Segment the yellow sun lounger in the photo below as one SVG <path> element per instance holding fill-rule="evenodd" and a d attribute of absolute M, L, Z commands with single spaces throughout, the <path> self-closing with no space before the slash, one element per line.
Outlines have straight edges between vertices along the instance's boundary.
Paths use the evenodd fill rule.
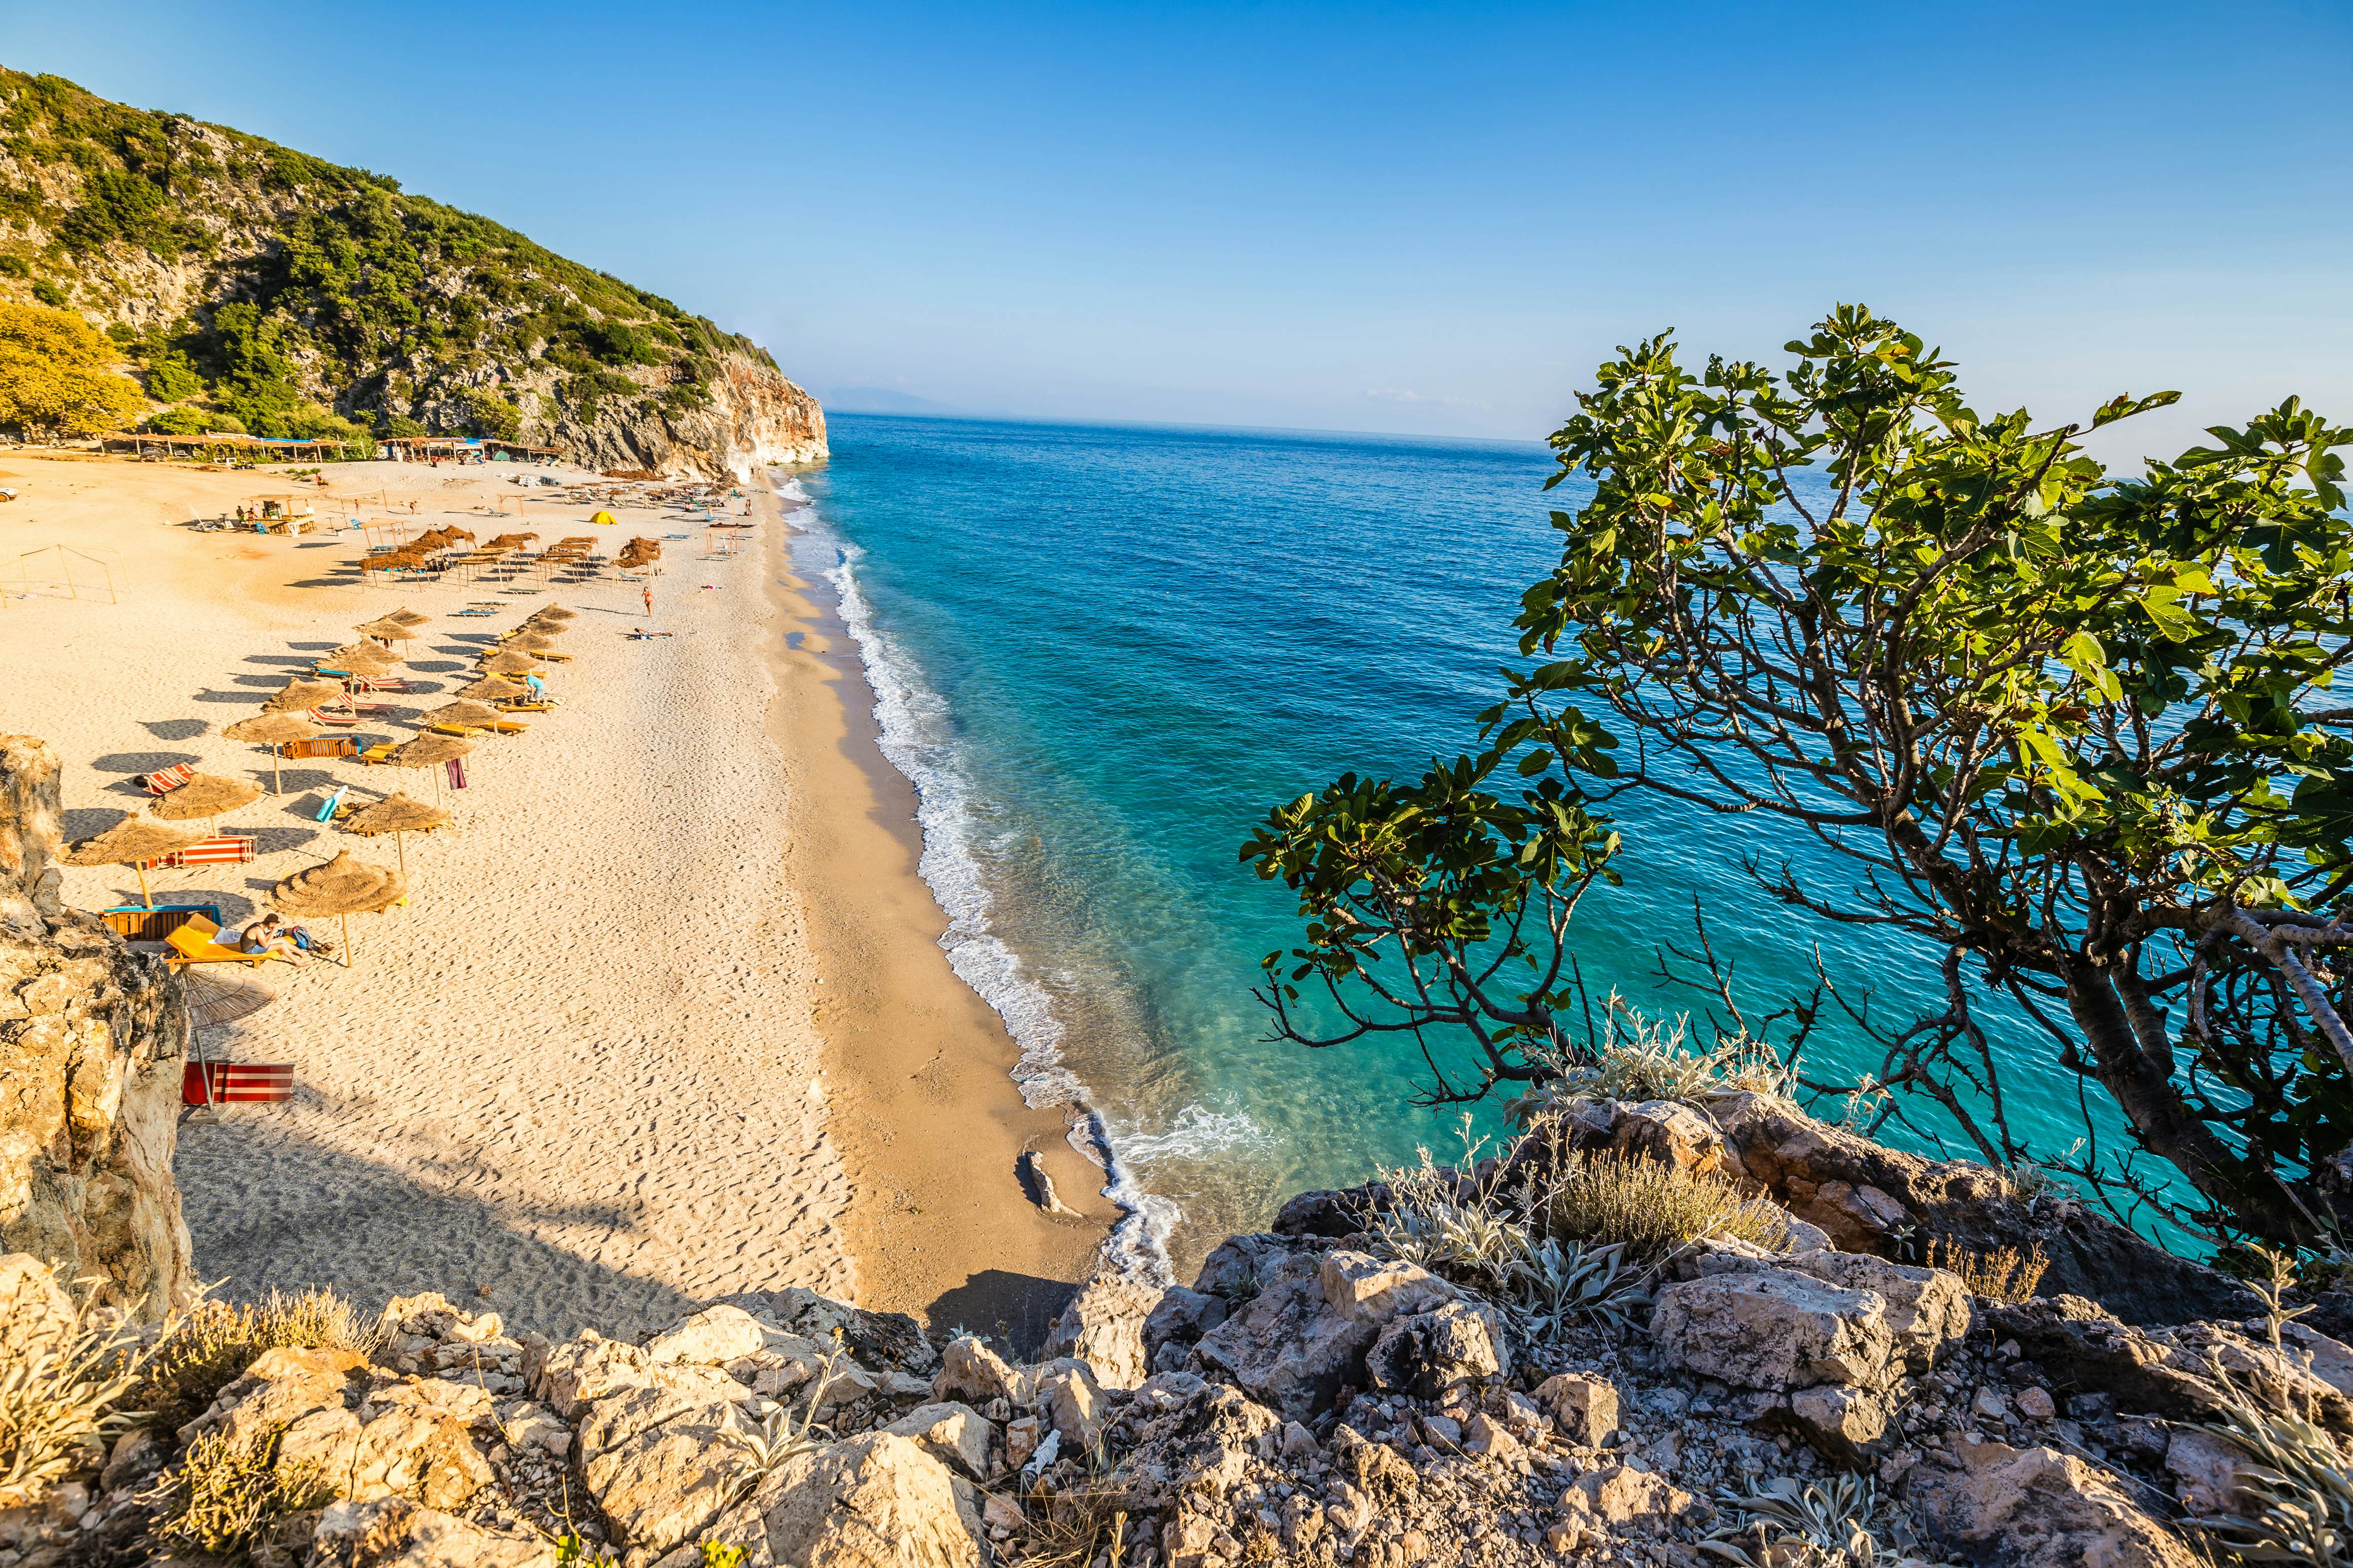
<path fill-rule="evenodd" d="M 257 968 L 271 955 L 266 952 L 250 952 L 219 944 L 214 940 L 221 930 L 211 919 L 196 914 L 168 933 L 164 940 L 175 953 L 165 961 L 174 967 L 195 963 L 241 962 Z"/>

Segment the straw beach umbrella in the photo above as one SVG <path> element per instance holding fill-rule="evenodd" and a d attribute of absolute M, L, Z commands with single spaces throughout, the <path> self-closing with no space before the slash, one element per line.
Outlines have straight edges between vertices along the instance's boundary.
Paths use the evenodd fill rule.
<path fill-rule="evenodd" d="M 452 702 L 424 715 L 419 722 L 426 725 L 450 725 L 477 728 L 496 724 L 502 718 L 496 710 L 479 701 L 461 700 Z"/>
<path fill-rule="evenodd" d="M 297 712 L 279 711 L 260 714 L 228 726 L 221 731 L 225 738 L 269 746 L 273 761 L 272 795 L 280 793 L 280 763 L 284 743 L 315 738 L 322 732 L 317 725 Z"/>
<path fill-rule="evenodd" d="M 552 650 L 555 646 L 555 638 L 544 632 L 532 631 L 512 636 L 504 640 L 503 649 L 531 653 Z"/>
<path fill-rule="evenodd" d="M 427 832 L 448 825 L 452 819 L 448 810 L 417 801 L 401 793 L 397 793 L 358 811 L 343 826 L 350 831 L 368 836 L 388 832 L 395 835 L 402 877 L 406 877 L 405 852 L 405 834 L 409 831 Z"/>
<path fill-rule="evenodd" d="M 542 671 L 543 666 L 522 653 L 503 649 L 480 660 L 478 668 L 491 674 L 511 675 Z"/>
<path fill-rule="evenodd" d="M 422 735 L 402 744 L 387 753 L 386 760 L 395 765 L 404 767 L 440 767 L 448 763 L 471 754 L 475 749 L 473 742 L 456 737 L 434 735 Z M 441 789 L 440 773 L 434 774 L 438 799 Z"/>
<path fill-rule="evenodd" d="M 219 775 L 195 773 L 178 788 L 152 803 L 151 809 L 156 816 L 167 821 L 206 819 L 216 823 L 220 816 L 257 801 L 263 794 L 257 784 Z"/>
<path fill-rule="evenodd" d="M 404 607 L 391 612 L 381 619 L 412 628 L 428 624 L 431 617 L 407 610 Z"/>
<path fill-rule="evenodd" d="M 276 999 L 275 991 L 246 972 L 221 973 L 191 966 L 182 971 L 183 984 L 195 1026 L 198 1028 L 218 1027 L 258 1013 Z"/>
<path fill-rule="evenodd" d="M 494 702 L 509 700 L 529 694 L 531 689 L 527 684 L 494 675 L 478 679 L 460 689 L 457 694 L 459 698 L 482 702 Z"/>
<path fill-rule="evenodd" d="M 355 629 L 371 637 L 392 642 L 417 640 L 420 635 L 411 625 L 395 620 L 387 616 L 359 626 Z"/>
<path fill-rule="evenodd" d="M 526 624 L 543 622 L 568 622 L 577 617 L 578 612 L 560 605 L 551 605 L 537 611 L 528 618 Z"/>
<path fill-rule="evenodd" d="M 345 694 L 340 684 L 332 681 L 295 679 L 266 700 L 262 710 L 264 713 L 274 714 L 304 711 L 343 698 Z"/>
<path fill-rule="evenodd" d="M 64 858 L 66 864 L 81 867 L 130 864 L 137 872 L 143 903 L 151 910 L 154 907 L 144 876 L 145 868 L 153 861 L 196 845 L 204 836 L 134 816 L 127 816 L 106 832 L 72 845 Z"/>
<path fill-rule="evenodd" d="M 353 913 L 381 912 L 406 897 L 406 879 L 396 870 L 358 860 L 344 850 L 327 862 L 286 878 L 271 889 L 266 899 L 274 910 L 296 920 L 338 918 L 342 922 L 343 965 L 350 967 L 353 959 L 347 918 Z"/>
<path fill-rule="evenodd" d="M 346 669 L 355 673 L 378 673 L 402 662 L 400 656 L 373 641 L 364 641 L 343 646 L 322 657 L 318 662 L 332 668 Z"/>

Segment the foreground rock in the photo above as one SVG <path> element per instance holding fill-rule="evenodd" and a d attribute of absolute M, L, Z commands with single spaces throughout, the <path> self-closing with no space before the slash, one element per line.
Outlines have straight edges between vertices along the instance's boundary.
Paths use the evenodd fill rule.
<path fill-rule="evenodd" d="M 171 1169 L 189 1025 L 179 982 L 160 962 L 133 952 L 93 917 L 62 909 L 58 901 L 58 763 L 47 746 L 28 737 L 0 737 L 0 1252 L 26 1252 L 56 1265 L 64 1278 L 99 1280 L 99 1300 L 154 1319 L 192 1298 L 191 1247 Z"/>

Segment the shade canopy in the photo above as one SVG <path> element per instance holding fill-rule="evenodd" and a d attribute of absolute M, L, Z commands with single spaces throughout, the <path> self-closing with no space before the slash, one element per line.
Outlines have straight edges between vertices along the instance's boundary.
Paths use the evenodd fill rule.
<path fill-rule="evenodd" d="M 567 622 L 577 617 L 578 612 L 558 605 L 551 605 L 533 613 L 525 624 L 545 622 Z"/>
<path fill-rule="evenodd" d="M 347 830 L 364 835 L 428 831 L 449 824 L 453 819 L 448 812 L 438 806 L 413 799 L 402 793 L 397 793 L 359 810 L 342 824 Z"/>
<path fill-rule="evenodd" d="M 258 744 L 277 745 L 314 738 L 322 733 L 321 728 L 299 712 L 279 711 L 260 714 L 228 726 L 221 731 L 225 738 Z"/>
<path fill-rule="evenodd" d="M 555 647 L 555 638 L 537 630 L 509 637 L 502 646 L 507 649 L 529 652 L 546 651 Z"/>
<path fill-rule="evenodd" d="M 609 510 L 599 510 L 593 513 L 589 521 L 592 525 L 615 525 L 617 521 Z"/>
<path fill-rule="evenodd" d="M 428 616 L 402 608 L 391 612 L 381 619 L 408 627 L 419 626 L 430 622 Z"/>
<path fill-rule="evenodd" d="M 258 784 L 243 780 L 196 773 L 176 789 L 154 801 L 151 808 L 157 816 L 168 821 L 214 818 L 259 799 L 262 793 Z"/>
<path fill-rule="evenodd" d="M 321 658 L 320 663 L 332 668 L 387 668 L 401 662 L 400 657 L 376 642 L 364 641 L 343 646 Z"/>
<path fill-rule="evenodd" d="M 275 714 L 306 710 L 328 702 L 342 700 L 345 695 L 340 684 L 331 681 L 296 679 L 267 700 L 263 705 L 263 713 Z"/>
<path fill-rule="evenodd" d="M 482 678 L 460 689 L 458 697 L 482 702 L 491 702 L 506 700 L 529 694 L 532 689 L 524 683 L 495 675 Z"/>
<path fill-rule="evenodd" d="M 503 649 L 482 659 L 479 668 L 494 674 L 515 674 L 539 671 L 545 667 L 522 653 Z"/>
<path fill-rule="evenodd" d="M 396 765 L 406 767 L 421 767 L 436 765 L 470 755 L 475 749 L 473 742 L 459 737 L 425 734 L 404 743 L 387 753 L 388 760 Z"/>
<path fill-rule="evenodd" d="M 427 724 L 478 726 L 496 723 L 502 718 L 496 710 L 478 701 L 461 700 L 450 703 L 424 715 L 421 722 Z"/>
<path fill-rule="evenodd" d="M 202 841 L 203 835 L 135 816 L 128 816 L 105 832 L 70 846 L 63 858 L 72 866 L 140 865 L 187 848 Z"/>
<path fill-rule="evenodd" d="M 557 621 L 541 622 L 526 619 L 506 636 L 510 642 L 518 637 L 531 636 L 548 637 L 559 637 L 570 629 L 568 623 Z"/>
<path fill-rule="evenodd" d="M 368 637 L 397 641 L 417 639 L 419 635 L 410 625 L 386 617 L 354 627 Z"/>
<path fill-rule="evenodd" d="M 180 973 L 194 1024 L 200 1028 L 221 1026 L 248 1016 L 273 1003 L 277 994 L 269 985 L 244 971 L 223 973 L 216 967 L 201 969 L 191 966 Z"/>
<path fill-rule="evenodd" d="M 380 911 L 406 897 L 406 879 L 395 869 L 364 862 L 344 850 L 325 864 L 311 867 L 280 882 L 266 895 L 269 902 L 278 912 L 299 919 L 313 919 Z"/>

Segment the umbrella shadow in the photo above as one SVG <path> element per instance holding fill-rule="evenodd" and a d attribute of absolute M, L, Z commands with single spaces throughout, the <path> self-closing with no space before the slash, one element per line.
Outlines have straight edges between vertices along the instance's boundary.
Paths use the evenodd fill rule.
<path fill-rule="evenodd" d="M 324 836 L 315 827 L 297 827 L 265 826 L 244 827 L 243 834 L 256 839 L 256 855 L 265 855 L 301 848 L 315 842 Z M 270 879 L 261 884 L 264 888 L 275 885 L 277 879 Z"/>
<path fill-rule="evenodd" d="M 60 831 L 65 840 L 69 844 L 102 834 L 120 823 L 140 814 L 135 812 L 108 807 L 66 809 L 60 813 Z"/>
<path fill-rule="evenodd" d="M 197 755 L 183 752 L 136 752 L 110 753 L 92 760 L 92 767 L 101 772 L 135 775 L 142 775 L 184 763 L 193 764 L 200 760 Z"/>
<path fill-rule="evenodd" d="M 141 726 L 157 740 L 171 742 L 189 741 L 205 735 L 212 727 L 206 721 L 194 719 L 174 719 L 142 722 Z"/>
<path fill-rule="evenodd" d="M 205 690 L 195 694 L 191 700 L 203 703 L 250 705 L 261 692 L 252 691 L 221 691 Z M 263 677 L 239 677 L 239 680 L 249 680 L 265 691 L 278 689 L 283 681 Z"/>

